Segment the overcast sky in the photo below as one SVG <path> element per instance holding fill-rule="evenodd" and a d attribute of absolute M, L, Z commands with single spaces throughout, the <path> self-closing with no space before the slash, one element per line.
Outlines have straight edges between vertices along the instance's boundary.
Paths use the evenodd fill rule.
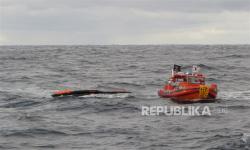
<path fill-rule="evenodd" d="M 250 0 L 0 0 L 0 44 L 4 45 L 21 44 L 46 44 L 79 44 L 83 45 L 88 44 L 250 44 Z"/>

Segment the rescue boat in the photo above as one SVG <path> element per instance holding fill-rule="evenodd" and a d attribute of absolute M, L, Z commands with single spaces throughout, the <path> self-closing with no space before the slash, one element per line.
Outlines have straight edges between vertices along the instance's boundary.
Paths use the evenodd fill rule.
<path fill-rule="evenodd" d="M 174 68 L 172 70 L 172 75 L 164 87 L 158 91 L 158 95 L 161 97 L 165 98 L 169 98 L 175 101 L 183 103 L 196 102 L 211 102 L 216 100 L 217 92 L 217 84 L 213 83 L 209 85 L 205 83 L 205 75 L 204 75 L 200 72 L 200 68 L 197 66 L 193 66 L 192 70 L 192 74 L 188 72 L 186 73 L 181 72 L 181 66 L 175 65 L 174 64 Z"/>

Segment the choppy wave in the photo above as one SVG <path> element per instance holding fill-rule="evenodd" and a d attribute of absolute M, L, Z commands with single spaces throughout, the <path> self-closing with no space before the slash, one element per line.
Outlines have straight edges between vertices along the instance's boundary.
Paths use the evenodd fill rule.
<path fill-rule="evenodd" d="M 0 109 L 1 107 L 4 108 L 19 108 L 17 107 L 22 108 L 32 106 L 40 104 L 40 102 L 33 101 L 29 100 L 24 100 L 16 102 L 11 102 L 7 104 L 5 104 L 1 106 L 0 105 Z"/>
<path fill-rule="evenodd" d="M 249 101 L 250 99 L 250 90 L 246 90 L 248 91 L 220 91 L 219 96 L 221 99 L 231 99 L 229 100 L 233 99 L 240 100 L 244 100 Z"/>
<path fill-rule="evenodd" d="M 0 149 L 105 149 L 190 149 L 194 150 L 207 149 L 213 150 L 218 149 L 249 149 L 249 125 L 250 115 L 249 66 L 249 45 L 145 45 L 141 46 L 135 45 L 111 46 L 2 46 L 0 52 L 0 145 Z M 184 70 L 190 70 L 193 65 L 198 65 L 206 74 L 208 83 L 214 82 L 218 84 L 219 90 L 218 101 L 214 103 L 190 104 L 196 106 L 208 106 L 214 110 L 227 109 L 228 113 L 215 113 L 211 116 L 174 117 L 170 116 L 141 116 L 141 106 L 170 106 L 175 105 L 182 106 L 187 104 L 177 104 L 167 99 L 158 98 L 157 92 L 164 84 L 174 63 L 182 65 Z M 133 93 L 130 94 L 97 94 L 80 97 L 70 97 L 51 98 L 53 91 L 60 88 L 81 89 L 98 89 L 102 90 L 125 89 Z"/>
<path fill-rule="evenodd" d="M 122 94 L 124 93 L 120 94 L 93 94 L 82 96 L 79 97 L 88 98 L 124 98 L 129 97 L 132 95 L 130 94 L 126 94 L 128 93 Z"/>
<path fill-rule="evenodd" d="M 30 97 L 48 98 L 51 96 L 52 91 L 50 90 L 40 89 L 42 88 L 30 86 L 24 87 L 17 87 L 19 86 L 11 88 L 9 87 L 0 87 L 0 92 L 9 93 L 7 94 L 14 95 L 18 95 Z"/>
<path fill-rule="evenodd" d="M 248 148 L 250 148 L 250 133 L 244 133 L 241 139 L 245 144 L 249 146 Z"/>
<path fill-rule="evenodd" d="M 202 70 L 217 70 L 217 68 L 215 67 L 204 64 L 193 64 L 191 65 L 186 65 L 181 68 L 186 69 L 192 69 L 192 66 L 195 65 L 200 66 L 198 67 L 202 68 Z"/>
<path fill-rule="evenodd" d="M 0 134 L 6 137 L 14 136 L 17 137 L 17 136 L 22 137 L 30 137 L 50 135 L 55 135 L 60 136 L 67 135 L 67 133 L 62 132 L 58 131 L 45 129 L 39 128 L 30 128 L 32 129 L 16 130 L 12 130 L 2 131 Z"/>
<path fill-rule="evenodd" d="M 248 55 L 240 54 L 230 54 L 232 55 L 227 55 L 219 58 L 249 58 L 250 57 L 249 53 Z"/>

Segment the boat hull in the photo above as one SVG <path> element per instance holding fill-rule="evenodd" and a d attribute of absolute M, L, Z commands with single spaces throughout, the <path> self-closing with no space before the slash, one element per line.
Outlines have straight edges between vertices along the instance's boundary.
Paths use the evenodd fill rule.
<path fill-rule="evenodd" d="M 208 93 L 202 94 L 202 91 L 201 87 L 193 88 L 189 88 L 181 90 L 168 90 L 162 89 L 158 91 L 158 95 L 161 97 L 165 98 L 169 98 L 175 101 L 180 102 L 211 102 L 216 100 L 217 92 L 217 87 L 210 86 L 212 87 L 208 87 L 207 92 Z"/>
<path fill-rule="evenodd" d="M 94 94 L 116 94 L 127 93 L 131 93 L 131 92 L 124 90 L 120 90 L 108 91 L 92 90 L 79 90 L 75 91 L 69 90 L 63 90 L 61 91 L 56 91 L 53 95 L 52 93 L 52 97 L 68 96 L 82 96 Z"/>

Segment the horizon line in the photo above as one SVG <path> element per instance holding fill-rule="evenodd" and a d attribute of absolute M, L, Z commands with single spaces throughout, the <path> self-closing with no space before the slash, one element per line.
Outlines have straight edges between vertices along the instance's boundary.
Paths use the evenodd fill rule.
<path fill-rule="evenodd" d="M 0 44 L 0 46 L 147 46 L 145 45 L 152 46 L 156 46 L 173 45 L 250 45 L 250 43 L 244 43 L 246 44 L 241 43 L 235 44 L 225 43 L 221 43 L 219 44 Z"/>

